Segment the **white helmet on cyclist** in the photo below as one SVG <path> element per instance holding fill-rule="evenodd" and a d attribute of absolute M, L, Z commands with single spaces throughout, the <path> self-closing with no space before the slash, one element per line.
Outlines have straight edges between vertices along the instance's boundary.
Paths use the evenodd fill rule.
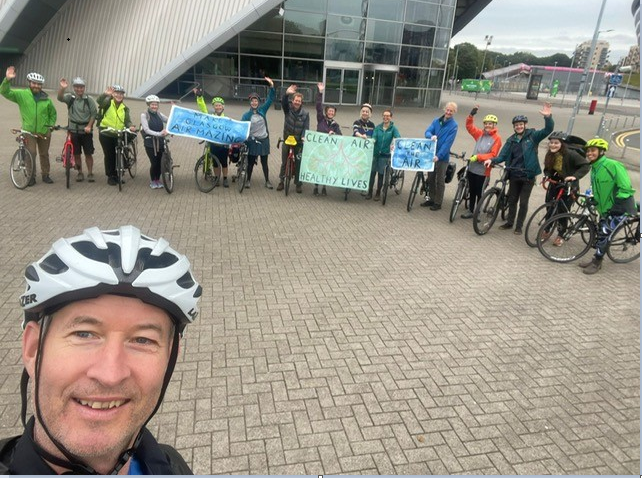
<path fill-rule="evenodd" d="M 115 92 L 119 92 L 124 94 L 125 92 L 125 88 L 120 85 L 116 84 L 112 86 L 113 91 Z"/>
<path fill-rule="evenodd" d="M 85 230 L 82 235 L 57 240 L 52 247 L 41 259 L 26 268 L 25 277 L 27 284 L 25 292 L 19 299 L 25 314 L 25 321 L 38 320 L 71 302 L 97 297 L 106 294 L 116 294 L 134 297 L 165 310 L 171 317 L 180 332 L 197 317 L 202 288 L 192 276 L 189 260 L 183 255 L 171 248 L 165 239 L 153 239 L 141 234 L 140 230 L 133 226 L 124 226 L 118 229 L 101 231 L 96 227 Z"/>
<path fill-rule="evenodd" d="M 44 76 L 40 74 L 35 72 L 32 72 L 27 75 L 27 81 L 40 84 L 44 84 L 45 80 Z"/>
<path fill-rule="evenodd" d="M 72 86 L 86 86 L 85 81 L 80 77 L 75 77 L 72 82 Z"/>
<path fill-rule="evenodd" d="M 160 103 L 160 99 L 158 96 L 154 95 L 148 95 L 145 99 L 146 104 L 148 105 L 153 102 Z"/>

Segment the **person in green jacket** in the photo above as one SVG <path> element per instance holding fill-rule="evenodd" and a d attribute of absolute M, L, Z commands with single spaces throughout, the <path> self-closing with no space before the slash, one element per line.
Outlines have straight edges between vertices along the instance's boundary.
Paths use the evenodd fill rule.
<path fill-rule="evenodd" d="M 600 215 L 600 219 L 597 232 L 596 247 L 595 255 L 591 260 L 579 263 L 585 274 L 595 274 L 601 269 L 603 258 L 605 254 L 609 235 L 619 224 L 626 215 L 635 215 L 637 211 L 634 196 L 635 191 L 632 187 L 630 178 L 624 166 L 619 162 L 604 156 L 609 147 L 608 142 L 601 138 L 595 138 L 588 141 L 585 146 L 586 158 L 591 164 L 591 187 L 596 208 Z"/>
<path fill-rule="evenodd" d="M 36 154 L 36 145 L 40 159 L 42 182 L 52 185 L 53 181 L 50 177 L 49 149 L 51 140 L 51 132 L 50 128 L 56 124 L 57 112 L 47 93 L 42 90 L 45 79 L 41 74 L 33 72 L 27 75 L 29 89 L 12 89 L 10 83 L 16 76 L 16 71 L 14 66 L 7 67 L 5 78 L 0 85 L 0 94 L 18 105 L 22 123 L 21 128 L 36 136 L 35 141 L 30 137 L 25 146 L 35 160 Z M 35 173 L 29 184 L 32 187 L 35 183 Z"/>
<path fill-rule="evenodd" d="M 221 168 L 222 170 L 222 183 L 224 188 L 229 188 L 228 173 L 228 165 L 229 145 L 219 144 L 211 142 L 209 143 L 211 154 L 217 158 L 221 165 L 221 167 L 216 167 L 215 171 L 215 175 L 219 178 L 216 185 L 220 184 L 221 174 Z M 213 115 L 221 117 L 225 117 L 224 111 L 225 107 L 225 102 L 223 98 L 219 96 L 215 96 L 211 101 L 213 109 Z M 203 96 L 203 90 L 199 88 L 195 88 L 193 91 L 196 97 L 197 104 L 201 113 L 209 114 L 207 106 Z M 247 183 L 245 187 L 249 188 L 249 183 Z"/>
<path fill-rule="evenodd" d="M 373 133 L 374 146 L 372 170 L 370 176 L 369 189 L 365 199 L 372 199 L 372 195 L 374 183 L 375 175 L 378 175 L 377 182 L 377 189 L 374 198 L 375 202 L 379 200 L 384 178 L 385 170 L 386 166 L 391 158 L 391 146 L 394 138 L 400 138 L 400 133 L 392 121 L 392 110 L 386 109 L 383 113 L 383 122 L 376 126 Z"/>

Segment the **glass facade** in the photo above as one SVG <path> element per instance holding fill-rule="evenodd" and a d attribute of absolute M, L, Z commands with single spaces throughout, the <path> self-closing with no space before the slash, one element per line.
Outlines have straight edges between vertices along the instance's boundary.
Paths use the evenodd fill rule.
<path fill-rule="evenodd" d="M 165 90 L 163 94 L 182 94 L 191 81 L 200 83 L 208 94 L 229 97 L 245 97 L 248 90 L 265 88 L 264 76 L 269 76 L 282 88 L 296 82 L 308 101 L 312 100 L 318 82 L 326 82 L 326 102 L 341 104 L 359 104 L 366 102 L 383 106 L 398 106 L 437 107 L 446 69 L 448 51 L 457 0 L 285 0 L 282 14 L 274 9 L 199 62 Z"/>

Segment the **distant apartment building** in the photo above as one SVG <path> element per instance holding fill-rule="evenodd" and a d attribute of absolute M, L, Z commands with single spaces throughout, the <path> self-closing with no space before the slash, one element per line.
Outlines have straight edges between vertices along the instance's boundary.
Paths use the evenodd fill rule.
<path fill-rule="evenodd" d="M 598 41 L 590 64 L 590 68 L 595 69 L 603 69 L 606 64 L 610 46 L 608 42 L 600 40 Z M 587 41 L 580 44 L 575 51 L 575 64 L 583 66 L 586 65 L 587 60 L 590 53 L 591 45 L 592 41 Z"/>
<path fill-rule="evenodd" d="M 632 3 L 631 11 L 633 16 L 638 40 L 638 45 L 640 42 L 640 0 L 634 0 Z"/>
<path fill-rule="evenodd" d="M 623 59 L 622 65 L 629 65 L 632 67 L 632 71 L 636 72 L 640 72 L 640 47 L 637 45 L 635 45 L 630 48 L 628 55 Z"/>

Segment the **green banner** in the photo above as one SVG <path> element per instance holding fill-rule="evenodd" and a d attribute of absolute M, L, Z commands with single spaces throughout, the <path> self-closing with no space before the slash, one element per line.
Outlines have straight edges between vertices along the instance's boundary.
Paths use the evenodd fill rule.
<path fill-rule="evenodd" d="M 300 181 L 328 186 L 361 190 L 366 191 L 368 187 L 372 165 L 374 141 L 350 136 L 332 135 L 311 131 L 306 131 L 300 170 Z"/>
<path fill-rule="evenodd" d="M 465 79 L 462 79 L 461 84 L 461 90 L 471 92 L 483 92 L 487 93 L 491 91 L 492 81 L 490 80 Z"/>

